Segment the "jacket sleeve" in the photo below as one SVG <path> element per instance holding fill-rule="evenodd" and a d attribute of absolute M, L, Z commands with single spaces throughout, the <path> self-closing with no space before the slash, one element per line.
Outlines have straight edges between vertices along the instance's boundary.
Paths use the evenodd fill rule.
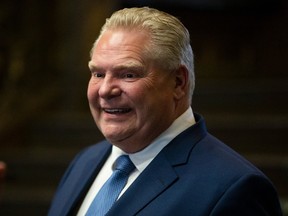
<path fill-rule="evenodd" d="M 224 192 L 211 212 L 210 216 L 221 216 L 226 215 L 241 216 L 245 215 L 246 216 L 282 216 L 282 213 L 277 193 L 272 184 L 267 178 L 258 174 L 250 174 L 242 177 L 235 182 Z"/>

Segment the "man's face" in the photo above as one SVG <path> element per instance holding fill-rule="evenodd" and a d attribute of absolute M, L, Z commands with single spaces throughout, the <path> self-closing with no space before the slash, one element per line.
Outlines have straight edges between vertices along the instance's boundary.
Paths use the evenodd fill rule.
<path fill-rule="evenodd" d="M 114 145 L 129 153 L 136 152 L 146 147 L 150 143 L 159 135 L 168 128 L 175 118 L 175 101 L 174 97 L 175 81 L 173 74 L 162 70 L 155 66 L 151 60 L 145 58 L 143 51 L 149 40 L 149 34 L 144 31 L 139 31 L 115 30 L 113 31 L 105 31 L 93 50 L 89 67 L 91 71 L 91 78 L 88 86 L 88 90 L 87 94 L 92 115 L 98 127 L 105 137 Z"/>

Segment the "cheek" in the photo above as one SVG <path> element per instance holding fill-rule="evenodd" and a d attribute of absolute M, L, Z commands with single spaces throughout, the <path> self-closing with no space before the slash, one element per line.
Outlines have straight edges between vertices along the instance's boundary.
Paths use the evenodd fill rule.
<path fill-rule="evenodd" d="M 88 85 L 87 92 L 87 97 L 90 102 L 91 98 L 93 98 L 93 94 L 94 94 L 89 86 Z"/>
<path fill-rule="evenodd" d="M 93 102 L 93 100 L 95 104 L 95 99 L 96 99 L 98 94 L 98 90 L 97 86 L 90 81 L 88 85 L 87 92 L 87 97 L 90 104 L 94 103 Z"/>

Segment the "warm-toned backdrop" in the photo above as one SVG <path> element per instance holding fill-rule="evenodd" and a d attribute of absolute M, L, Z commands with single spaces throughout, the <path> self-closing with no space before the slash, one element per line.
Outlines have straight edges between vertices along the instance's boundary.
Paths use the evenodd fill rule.
<path fill-rule="evenodd" d="M 54 0 L 50 1 L 28 0 L 1 0 L 0 5 L 0 160 L 5 161 L 8 167 L 3 191 L 0 195 L 0 215 L 45 215 L 58 182 L 69 162 L 80 149 L 102 139 L 90 115 L 86 97 L 86 87 L 90 74 L 87 66 L 90 48 L 106 18 L 119 8 L 133 6 L 137 1 L 121 0 Z M 169 12 L 180 18 L 190 30 L 192 47 L 195 53 L 196 77 L 196 88 L 193 103 L 193 110 L 205 116 L 210 131 L 253 162 L 272 179 L 280 195 L 285 215 L 288 215 L 288 145 L 288 12 L 287 0 L 241 0 L 229 1 L 223 0 L 159 1 L 138 1 Z"/>

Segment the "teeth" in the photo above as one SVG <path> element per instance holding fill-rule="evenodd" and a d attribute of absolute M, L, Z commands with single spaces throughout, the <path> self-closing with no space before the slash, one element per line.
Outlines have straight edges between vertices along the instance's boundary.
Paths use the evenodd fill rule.
<path fill-rule="evenodd" d="M 122 113 L 126 113 L 130 111 L 130 109 L 126 108 L 121 109 L 117 108 L 112 108 L 110 109 L 104 109 L 105 112 L 113 114 Z"/>

